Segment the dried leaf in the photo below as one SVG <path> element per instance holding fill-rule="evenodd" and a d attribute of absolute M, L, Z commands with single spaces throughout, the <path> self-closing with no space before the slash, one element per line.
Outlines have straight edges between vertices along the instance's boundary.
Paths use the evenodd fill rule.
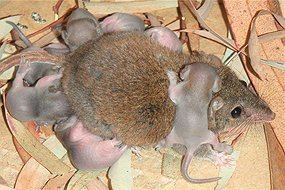
<path fill-rule="evenodd" d="M 237 53 L 230 49 L 231 48 L 226 48 L 226 50 L 222 59 L 222 61 L 224 64 L 228 66 L 233 70 L 240 80 L 244 80 L 248 85 L 250 83 L 249 79 L 243 67 L 242 62 L 240 58 Z M 228 32 L 228 38 L 232 39 L 230 32 Z M 234 56 L 236 57 L 233 57 Z"/>
<path fill-rule="evenodd" d="M 35 159 L 31 158 L 30 158 L 28 162 L 24 165 L 17 179 L 15 186 L 16 189 L 41 189 L 49 179 L 50 178 L 52 177 L 51 173 L 44 167 L 39 164 Z"/>
<path fill-rule="evenodd" d="M 248 71 L 249 76 L 255 89 L 262 99 L 267 102 L 271 109 L 276 115 L 274 121 L 270 122 L 278 139 L 278 143 L 282 145 L 284 151 L 285 145 L 285 133 L 284 126 L 285 116 L 284 112 L 285 108 L 285 99 L 283 94 L 285 94 L 285 72 L 277 69 L 260 64 L 260 66 L 263 70 L 263 72 L 266 76 L 267 80 L 260 81 Z M 246 37 L 246 33 L 250 24 L 250 19 L 255 13 L 261 9 L 268 9 L 268 1 L 249 1 L 243 0 L 238 2 L 229 0 L 224 0 L 224 4 L 227 11 L 230 22 L 232 32 L 236 35 L 234 35 L 237 44 L 241 44 L 245 43 Z M 285 61 L 285 47 L 281 40 L 274 40 L 273 42 L 262 45 L 260 53 L 264 59 Z M 275 21 L 267 16 L 260 18 L 256 24 L 259 33 L 263 33 L 276 30 Z M 273 175 L 268 176 L 266 171 L 267 176 L 272 179 L 270 184 L 272 189 L 283 189 L 285 185 L 284 180 L 276 180 Z M 264 175 L 264 180 L 254 184 L 255 188 L 257 184 L 261 190 L 260 183 L 264 184 L 265 180 L 269 180 Z M 282 177 L 277 169 L 271 172 L 273 173 L 277 173 L 278 177 Z M 277 153 L 272 149 L 268 149 L 272 154 Z M 269 157 L 269 164 L 275 161 Z M 245 64 L 247 61 L 243 56 L 242 58 Z M 270 189 L 269 185 L 265 188 Z M 267 160 L 266 164 L 268 164 Z"/>
<path fill-rule="evenodd" d="M 228 45 L 228 43 L 227 43 L 223 40 L 222 40 L 212 33 L 205 30 L 194 30 L 184 29 L 186 30 L 181 30 L 181 32 L 188 32 L 196 34 L 200 36 L 214 41 L 223 45 L 227 47 L 235 50 L 235 48 L 232 48 L 234 47 Z M 233 42 L 234 41 L 230 42 L 233 43 Z"/>
<path fill-rule="evenodd" d="M 118 190 L 131 190 L 133 185 L 133 182 L 131 170 L 131 150 L 129 149 L 127 149 L 118 161 L 110 167 L 108 174 L 109 179 L 110 177 L 112 188 Z"/>
<path fill-rule="evenodd" d="M 212 9 L 214 2 L 213 0 L 205 0 L 203 4 L 201 5 L 197 11 L 198 13 L 201 17 L 201 18 L 205 20 L 208 16 L 211 9 Z"/>
<path fill-rule="evenodd" d="M 10 80 L 13 76 L 13 74 L 15 70 L 15 66 L 11 68 L 10 68 L 4 72 L 0 75 L 0 80 L 4 80 L 5 81 Z"/>
<path fill-rule="evenodd" d="M 89 171 L 82 171 L 78 170 L 73 176 L 70 180 L 68 184 L 67 185 L 66 190 L 74 190 L 81 189 L 90 182 L 94 180 L 94 179 L 98 177 L 98 175 L 102 172 L 107 170 L 105 169 L 97 169 L 99 170 Z"/>
<path fill-rule="evenodd" d="M 20 19 L 21 15 L 14 15 L 16 16 L 12 16 L 5 18 L 1 19 L 0 22 L 0 40 L 1 40 L 14 28 L 11 25 L 6 23 L 6 21 L 10 21 L 16 23 L 18 23 Z"/>
<path fill-rule="evenodd" d="M 267 60 L 261 59 L 261 63 L 266 64 L 268 65 L 279 69 L 285 71 L 285 62 L 279 61 Z"/>
<path fill-rule="evenodd" d="M 43 47 L 49 44 L 55 39 L 60 36 L 60 33 L 56 31 L 50 31 L 40 37 L 39 39 L 34 42 L 33 43 L 34 46 L 39 47 Z"/>
<path fill-rule="evenodd" d="M 271 14 L 280 25 L 284 28 L 285 28 L 285 18 L 279 15 L 267 10 L 262 10 L 258 11 L 254 18 L 255 19 L 260 16 L 262 15 L 266 15 Z"/>
<path fill-rule="evenodd" d="M 49 180 L 43 188 L 42 190 L 50 190 L 59 189 L 59 188 L 63 189 L 66 184 L 71 177 L 73 176 L 75 171 L 72 171 L 68 173 L 63 174 L 65 175 L 58 176 Z"/>
<path fill-rule="evenodd" d="M 283 16 L 285 16 L 285 1 L 279 1 L 281 11 Z"/>
<path fill-rule="evenodd" d="M 13 135 L 24 149 L 36 160 L 42 165 L 49 170 L 52 174 L 59 175 L 66 173 L 70 170 L 70 167 L 65 164 L 61 161 L 50 151 L 43 145 L 38 141 L 36 139 L 20 122 L 11 117 L 9 113 L 7 111 L 5 105 L 5 97 L 3 93 L 3 97 L 5 110 L 6 119 L 9 127 Z"/>
<path fill-rule="evenodd" d="M 258 36 L 259 42 L 265 42 L 277 39 L 284 38 L 285 36 L 285 30 L 280 30 L 282 31 L 277 31 L 264 34 Z"/>
<path fill-rule="evenodd" d="M 5 185 L 1 185 L 0 183 L 0 189 L 3 190 L 16 190 L 13 188 L 9 187 Z"/>
<path fill-rule="evenodd" d="M 261 61 L 261 58 L 259 52 L 259 42 L 255 26 L 256 20 L 259 16 L 264 15 L 271 14 L 284 29 L 285 27 L 285 19 L 281 16 L 271 12 L 267 10 L 261 10 L 257 12 L 257 13 L 253 18 L 251 22 L 250 30 L 250 34 L 248 43 L 248 47 L 249 57 L 251 62 L 251 66 L 253 70 L 252 73 L 259 78 L 261 77 L 259 76 L 263 76 L 263 74 L 258 65 Z M 265 41 L 270 39 L 274 39 L 278 37 L 282 38 L 284 34 L 285 31 L 278 31 L 274 33 L 265 34 L 262 36 L 260 38 Z M 275 65 L 279 65 L 277 64 L 272 64 Z"/>
<path fill-rule="evenodd" d="M 0 60 L 1 60 L 6 46 L 7 44 L 7 43 L 5 40 L 4 43 L 1 45 L 0 50 Z"/>
<path fill-rule="evenodd" d="M 30 158 L 28 162 L 24 165 L 17 179 L 15 187 L 17 189 L 42 189 L 42 188 L 46 183 L 53 175 L 44 167 L 37 162 L 34 158 Z M 63 157 L 66 153 L 66 150 L 62 145 L 57 139 L 55 135 L 48 137 L 48 139 L 42 144 L 46 147 L 56 155 L 59 159 Z"/>
<path fill-rule="evenodd" d="M 95 189 L 102 190 L 109 190 L 109 188 L 99 179 L 100 180 L 96 179 L 92 181 L 86 185 L 86 188 L 89 190 L 97 190 Z"/>
<path fill-rule="evenodd" d="M 214 31 L 209 27 L 207 25 L 203 19 L 199 14 L 195 8 L 195 7 L 192 2 L 193 1 L 186 1 L 188 2 L 183 1 L 183 2 L 186 6 L 194 15 L 201 26 L 201 27 L 205 29 L 212 34 L 217 38 L 222 41 L 226 44 L 227 44 L 227 47 L 230 47 L 234 49 L 235 50 L 237 50 L 238 49 L 233 41 L 233 40 L 226 38 L 222 36 L 221 36 Z"/>
<path fill-rule="evenodd" d="M 219 177 L 221 177 L 221 178 L 218 182 L 216 188 L 215 186 L 215 190 L 221 190 L 225 189 L 225 188 L 229 181 L 232 176 L 233 175 L 236 168 L 236 163 L 238 159 L 239 155 L 239 153 L 238 151 L 234 151 L 231 155 L 233 159 L 233 162 L 232 162 L 230 167 L 221 167 L 219 173 Z"/>
<path fill-rule="evenodd" d="M 7 185 L 7 183 L 0 175 L 0 185 Z"/>
<path fill-rule="evenodd" d="M 26 163 L 31 157 L 23 148 L 13 136 L 12 138 L 13 142 L 15 146 L 15 148 L 19 156 L 23 163 Z"/>
<path fill-rule="evenodd" d="M 31 157 L 23 148 L 13 136 L 13 141 L 16 149 L 19 155 L 23 162 L 24 163 L 26 163 Z M 36 131 L 36 126 L 34 122 L 26 122 L 24 126 L 28 129 L 31 134 L 38 140 L 40 139 L 39 131 Z"/>
<path fill-rule="evenodd" d="M 285 29 L 285 21 L 284 17 L 281 16 L 277 14 L 273 13 L 271 13 L 275 18 L 280 25 Z"/>
<path fill-rule="evenodd" d="M 251 71 L 254 75 L 260 79 L 261 79 L 260 75 L 260 73 L 263 79 L 265 77 L 262 75 L 262 71 L 261 71 L 259 66 L 257 65 L 260 63 L 261 59 L 259 52 L 259 46 L 258 39 L 255 26 L 255 21 L 257 17 L 255 17 L 252 22 L 251 24 L 250 37 L 249 35 L 248 46 L 248 51 L 251 65 L 250 63 L 250 67 L 251 66 L 253 70 Z"/>
<path fill-rule="evenodd" d="M 166 149 L 167 152 L 163 154 L 162 164 L 161 169 L 161 173 L 162 175 L 170 178 L 177 179 L 180 177 L 181 177 L 180 165 L 181 165 L 182 156 L 173 150 L 174 149 L 169 149 Z"/>
<path fill-rule="evenodd" d="M 132 1 L 112 2 L 105 2 L 107 1 L 101 2 L 95 2 L 89 1 L 91 2 L 85 2 L 85 6 L 91 13 L 102 14 L 107 15 L 105 14 L 110 14 L 115 12 L 136 13 L 141 13 L 170 8 L 175 7 L 179 6 L 178 5 L 177 1 L 169 0 L 156 0 L 140 1 L 136 1 L 130 0 Z"/>

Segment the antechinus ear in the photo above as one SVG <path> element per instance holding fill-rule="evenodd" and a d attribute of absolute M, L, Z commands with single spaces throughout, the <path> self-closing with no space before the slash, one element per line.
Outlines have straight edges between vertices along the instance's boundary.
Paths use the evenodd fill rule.
<path fill-rule="evenodd" d="M 193 51 L 192 54 L 192 56 L 190 56 L 190 62 L 197 62 L 209 64 L 211 66 L 216 67 L 214 68 L 219 68 L 223 66 L 223 64 L 221 60 L 216 56 L 211 54 L 207 54 L 201 51 Z"/>
<path fill-rule="evenodd" d="M 208 64 L 216 68 L 222 67 L 223 65 L 222 61 L 221 60 L 221 59 L 214 55 L 208 55 L 209 59 L 209 60 Z"/>
<path fill-rule="evenodd" d="M 219 97 L 214 97 L 212 100 L 210 105 L 212 110 L 215 111 L 219 110 L 224 104 L 224 102 L 222 98 L 218 96 Z"/>

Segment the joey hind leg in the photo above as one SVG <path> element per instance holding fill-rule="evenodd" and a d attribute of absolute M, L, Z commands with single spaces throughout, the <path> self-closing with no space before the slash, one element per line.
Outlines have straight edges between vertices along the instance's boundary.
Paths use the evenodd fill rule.
<path fill-rule="evenodd" d="M 66 127 L 58 126 L 54 129 L 56 134 L 59 139 L 66 148 L 69 154 L 72 164 L 77 168 L 83 170 L 90 170 L 106 168 L 112 166 L 121 156 L 127 148 L 126 144 L 120 148 L 116 147 L 119 141 L 115 139 L 109 140 L 104 140 L 98 136 L 93 134 L 86 129 L 81 122 L 76 120 L 70 121 L 73 123 L 65 123 Z"/>
<path fill-rule="evenodd" d="M 37 81 L 43 77 L 51 75 L 58 74 L 60 71 L 60 66 L 54 65 L 56 64 L 44 63 L 34 62 L 29 65 L 29 71 L 25 74 L 24 79 L 29 85 L 35 85 Z"/>
<path fill-rule="evenodd" d="M 212 146 L 209 144 L 202 144 L 194 154 L 194 156 L 196 156 L 203 159 L 211 161 L 211 162 L 217 166 L 221 166 L 226 167 L 231 165 L 233 160 L 232 156 L 229 154 L 225 152 L 220 152 L 216 150 L 214 150 Z"/>
<path fill-rule="evenodd" d="M 199 147 L 200 145 L 198 144 L 196 145 L 191 147 L 187 147 L 187 149 L 186 153 L 183 158 L 181 166 L 181 172 L 184 179 L 189 182 L 198 184 L 203 183 L 215 182 L 216 181 L 220 179 L 220 177 L 209 178 L 201 179 L 197 179 L 190 177 L 189 172 L 188 174 L 188 169 L 191 162 L 193 158 L 195 152 Z"/>
<path fill-rule="evenodd" d="M 6 98 L 6 105 L 7 109 L 12 116 L 17 119 L 21 121 L 25 121 L 32 120 L 34 117 L 34 112 L 33 105 L 29 105 L 31 99 L 32 99 L 36 102 L 35 96 L 35 92 L 32 88 L 26 87 L 25 88 L 23 79 L 27 72 L 29 72 L 30 68 L 29 66 L 30 64 L 29 62 L 25 62 L 22 58 L 21 62 L 17 71 L 15 79 L 13 81 L 11 88 L 8 90 Z"/>
<path fill-rule="evenodd" d="M 188 168 L 191 161 L 196 151 L 200 149 L 199 148 L 205 144 L 207 144 L 211 146 L 216 150 L 221 150 L 229 152 L 233 150 L 227 149 L 228 147 L 224 144 L 226 143 L 220 143 L 216 134 L 209 130 L 208 130 L 204 132 L 203 137 L 203 138 L 192 139 L 187 142 L 186 140 L 186 144 L 183 144 L 187 147 L 186 153 L 183 159 L 181 167 L 181 171 L 184 178 L 188 181 L 192 183 L 205 183 L 212 182 L 216 181 L 220 179 L 219 177 L 210 178 L 206 179 L 194 179 L 189 176 L 188 172 Z M 214 156 L 218 156 L 220 155 L 216 155 Z"/>

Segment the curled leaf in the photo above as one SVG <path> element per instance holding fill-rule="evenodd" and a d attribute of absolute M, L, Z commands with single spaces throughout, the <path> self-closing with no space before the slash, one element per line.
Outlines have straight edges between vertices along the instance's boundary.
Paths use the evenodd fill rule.
<path fill-rule="evenodd" d="M 108 175 L 111 181 L 112 188 L 118 190 L 131 190 L 132 188 L 133 182 L 131 170 L 131 150 L 129 149 L 127 149 L 118 161 L 114 164 L 113 164 L 109 170 Z"/>
<path fill-rule="evenodd" d="M 9 187 L 5 185 L 1 185 L 0 183 L 0 189 L 3 190 L 16 190 L 13 188 Z"/>
<path fill-rule="evenodd" d="M 248 85 L 250 83 L 249 79 L 246 73 L 243 68 L 242 62 L 239 56 L 238 57 L 238 52 L 235 52 L 229 48 L 226 48 L 226 50 L 222 59 L 222 62 L 226 65 L 230 67 L 236 74 L 240 80 L 244 80 Z M 232 39 L 230 32 L 228 32 L 228 38 Z"/>
<path fill-rule="evenodd" d="M 99 179 L 94 179 L 94 180 L 87 184 L 86 187 L 88 190 L 98 190 L 96 189 L 101 190 L 109 190 L 108 186 L 105 185 L 100 179 L 98 180 Z"/>
<path fill-rule="evenodd" d="M 233 175 L 236 168 L 236 162 L 239 156 L 239 152 L 238 151 L 234 151 L 231 155 L 233 160 L 230 167 L 221 167 L 219 173 L 219 177 L 221 177 L 221 178 L 218 182 L 215 188 L 215 190 L 223 190 L 225 188 L 229 181 L 232 176 Z"/>
<path fill-rule="evenodd" d="M 56 175 L 60 175 L 66 173 L 70 170 L 70 167 L 65 164 L 57 158 L 54 154 L 38 141 L 36 139 L 20 122 L 11 117 L 6 108 L 5 103 L 5 94 L 3 94 L 4 106 L 5 110 L 5 114 L 9 128 L 13 135 L 19 143 L 33 158 L 47 169 L 52 173 Z"/>
<path fill-rule="evenodd" d="M 44 167 L 39 164 L 35 159 L 31 158 L 30 158 L 28 162 L 24 165 L 17 178 L 17 180 L 15 186 L 16 189 L 41 189 L 49 179 L 50 178 L 52 177 L 51 173 Z"/>
<path fill-rule="evenodd" d="M 9 69 L 9 70 L 5 72 L 0 75 L 0 80 L 4 80 L 5 81 L 11 79 L 14 72 L 14 67 L 13 69 Z M 0 60 L 5 57 L 5 56 L 4 52 L 6 47 L 7 47 L 7 41 L 4 41 L 0 48 Z"/>
<path fill-rule="evenodd" d="M 261 59 L 261 63 L 274 67 L 279 69 L 285 71 L 285 62 L 279 61 L 267 60 Z"/>
<path fill-rule="evenodd" d="M 261 58 L 259 52 L 259 39 L 260 39 L 264 42 L 270 40 L 284 37 L 285 33 L 285 31 L 284 30 L 268 33 L 263 35 L 259 37 L 257 35 L 256 28 L 255 23 L 256 25 L 256 20 L 259 16 L 264 15 L 271 14 L 280 25 L 284 28 L 285 28 L 285 19 L 281 16 L 271 12 L 267 10 L 261 10 L 257 12 L 257 13 L 253 18 L 251 22 L 250 29 L 250 33 L 248 43 L 248 51 L 251 65 L 250 65 L 253 70 L 251 70 L 254 75 L 260 79 L 260 75 L 262 75 L 262 72 L 258 64 L 261 62 Z M 275 64 L 269 61 L 268 65 L 271 63 L 272 65 L 279 66 L 282 68 L 282 63 L 277 64 L 276 62 Z"/>
<path fill-rule="evenodd" d="M 259 64 L 261 60 L 261 58 L 259 52 L 259 46 L 258 39 L 255 26 L 255 21 L 257 17 L 255 17 L 252 22 L 251 27 L 250 34 L 248 42 L 248 51 L 250 59 L 250 65 L 253 70 L 250 71 L 254 74 L 254 75 L 260 79 L 262 78 L 259 75 L 259 73 L 262 74 L 262 72 L 260 69 Z"/>
<path fill-rule="evenodd" d="M 90 182 L 97 178 L 100 174 L 102 172 L 107 170 L 105 169 L 97 169 L 99 170 L 89 171 L 84 171 L 78 170 L 73 176 L 70 180 L 68 184 L 67 185 L 66 190 L 74 190 L 81 189 L 85 186 Z"/>
<path fill-rule="evenodd" d="M 166 153 L 163 154 L 163 156 L 161 172 L 162 175 L 170 178 L 177 179 L 181 176 L 180 168 L 182 156 L 180 155 L 172 149 L 168 149 L 170 148 L 166 149 Z"/>
<path fill-rule="evenodd" d="M 213 0 L 205 0 L 203 4 L 201 5 L 197 11 L 199 15 L 200 15 L 202 19 L 206 19 L 208 17 L 209 13 L 213 6 L 214 2 Z"/>
<path fill-rule="evenodd" d="M 277 39 L 284 38 L 285 36 L 285 30 L 279 30 L 281 31 L 276 31 L 264 34 L 258 36 L 259 42 L 265 42 Z"/>
<path fill-rule="evenodd" d="M 188 2 L 182 1 L 185 5 L 192 13 L 194 15 L 201 26 L 203 28 L 207 31 L 209 32 L 217 38 L 222 41 L 223 41 L 224 44 L 228 44 L 225 46 L 233 48 L 234 50 L 238 50 L 238 49 L 233 41 L 234 40 L 229 39 L 218 34 L 209 27 L 208 26 L 205 22 L 201 16 L 197 11 L 195 8 L 195 7 L 192 2 L 193 1 L 186 1 Z"/>
<path fill-rule="evenodd" d="M 200 36 L 211 40 L 221 44 L 231 49 L 235 50 L 235 48 L 232 48 L 234 47 L 228 45 L 228 43 L 227 43 L 223 40 L 212 33 L 208 31 L 204 30 L 196 30 L 186 29 L 184 30 L 180 30 L 180 32 L 186 32 L 196 34 Z M 234 44 L 234 41 L 230 39 L 227 40 L 232 44 Z"/>
<path fill-rule="evenodd" d="M 14 15 L 16 16 L 12 16 L 5 18 L 1 19 L 0 22 L 0 40 L 1 40 L 14 28 L 11 25 L 6 23 L 6 21 L 10 21 L 16 23 L 18 23 L 20 19 L 21 15 Z"/>
<path fill-rule="evenodd" d="M 6 181 L 0 176 L 0 184 L 3 185 L 8 185 Z"/>
<path fill-rule="evenodd" d="M 74 172 L 75 171 L 70 171 L 72 172 L 66 173 L 60 176 L 56 176 L 55 178 L 50 179 L 42 189 L 43 190 L 52 190 L 56 189 L 61 188 L 63 189 L 68 180 L 73 176 Z"/>
<path fill-rule="evenodd" d="M 0 50 L 0 60 L 1 60 L 6 46 L 7 44 L 7 43 L 5 40 L 4 43 L 1 45 Z"/>

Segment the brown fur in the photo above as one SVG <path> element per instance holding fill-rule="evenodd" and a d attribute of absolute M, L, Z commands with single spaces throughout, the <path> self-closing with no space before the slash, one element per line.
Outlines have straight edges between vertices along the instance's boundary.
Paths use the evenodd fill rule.
<path fill-rule="evenodd" d="M 62 81 L 63 87 L 70 102 L 73 107 L 75 112 L 83 122 L 85 126 L 95 133 L 108 138 L 116 136 L 120 140 L 129 145 L 147 145 L 156 143 L 167 135 L 171 131 L 174 112 L 174 106 L 168 97 L 167 91 L 169 83 L 166 73 L 167 69 L 172 69 L 178 71 L 181 65 L 185 63 L 187 59 L 183 54 L 178 54 L 170 51 L 153 42 L 148 38 L 141 34 L 137 33 L 118 33 L 105 36 L 95 42 L 91 42 L 79 49 L 66 60 L 71 63 L 66 65 Z M 154 53 L 153 49 L 160 49 L 162 50 Z"/>
<path fill-rule="evenodd" d="M 223 102 L 223 106 L 218 110 L 214 114 L 214 116 L 209 118 L 209 129 L 216 133 L 226 132 L 229 128 L 234 128 L 242 126 L 247 121 L 252 120 L 247 124 L 251 124 L 255 122 L 265 122 L 270 121 L 274 119 L 275 115 L 271 110 L 266 102 L 252 92 L 249 88 L 242 84 L 234 72 L 228 67 L 223 65 L 220 59 L 215 56 L 206 54 L 202 52 L 194 51 L 191 56 L 192 62 L 200 62 L 208 64 L 216 68 L 219 76 L 222 82 L 221 90 L 213 96 L 217 97 L 218 96 L 222 98 Z M 231 114 L 232 110 L 238 106 L 241 107 L 242 111 L 241 116 L 237 118 L 233 118 Z M 185 67 L 184 65 L 180 71 Z"/>
<path fill-rule="evenodd" d="M 253 113 L 260 108 L 266 108 L 270 111 L 266 104 L 255 105 L 260 99 L 251 96 L 249 90 L 242 86 L 235 75 L 231 71 L 225 67 L 221 67 L 221 62 L 217 57 L 199 52 L 195 52 L 190 56 L 173 52 L 152 41 L 147 37 L 142 34 L 134 32 L 122 32 L 105 35 L 96 41 L 91 41 L 77 49 L 74 53 L 67 57 L 66 59 L 62 81 L 64 91 L 75 113 L 87 128 L 92 132 L 105 138 L 117 138 L 127 145 L 150 145 L 155 144 L 165 137 L 172 130 L 172 122 L 174 117 L 175 109 L 168 96 L 167 92 L 169 84 L 166 72 L 169 68 L 177 72 L 182 65 L 197 62 L 206 63 L 216 67 L 220 67 L 219 71 L 222 79 L 222 89 L 219 94 L 226 104 L 231 104 L 223 107 L 216 113 L 214 120 L 217 124 L 210 129 L 216 132 L 222 130 L 229 126 L 234 127 L 238 126 L 247 118 L 235 119 L 231 118 L 230 112 L 236 101 L 245 103 L 244 107 L 249 109 Z M 240 92 L 237 97 L 234 92 Z M 250 96 L 251 98 L 243 97 Z"/>
<path fill-rule="evenodd" d="M 215 95 L 223 98 L 224 104 L 222 108 L 216 111 L 215 116 L 215 124 L 209 127 L 212 131 L 217 132 L 222 132 L 228 130 L 229 128 L 241 126 L 245 121 L 248 121 L 248 119 L 252 119 L 251 123 L 256 122 L 263 122 L 270 121 L 274 118 L 275 114 L 272 112 L 267 103 L 257 96 L 239 81 L 238 77 L 235 74 L 230 68 L 224 66 L 219 68 L 218 73 L 222 81 L 222 87 L 220 91 Z M 241 107 L 242 111 L 241 116 L 237 118 L 233 118 L 231 115 L 231 111 L 237 106 Z"/>

